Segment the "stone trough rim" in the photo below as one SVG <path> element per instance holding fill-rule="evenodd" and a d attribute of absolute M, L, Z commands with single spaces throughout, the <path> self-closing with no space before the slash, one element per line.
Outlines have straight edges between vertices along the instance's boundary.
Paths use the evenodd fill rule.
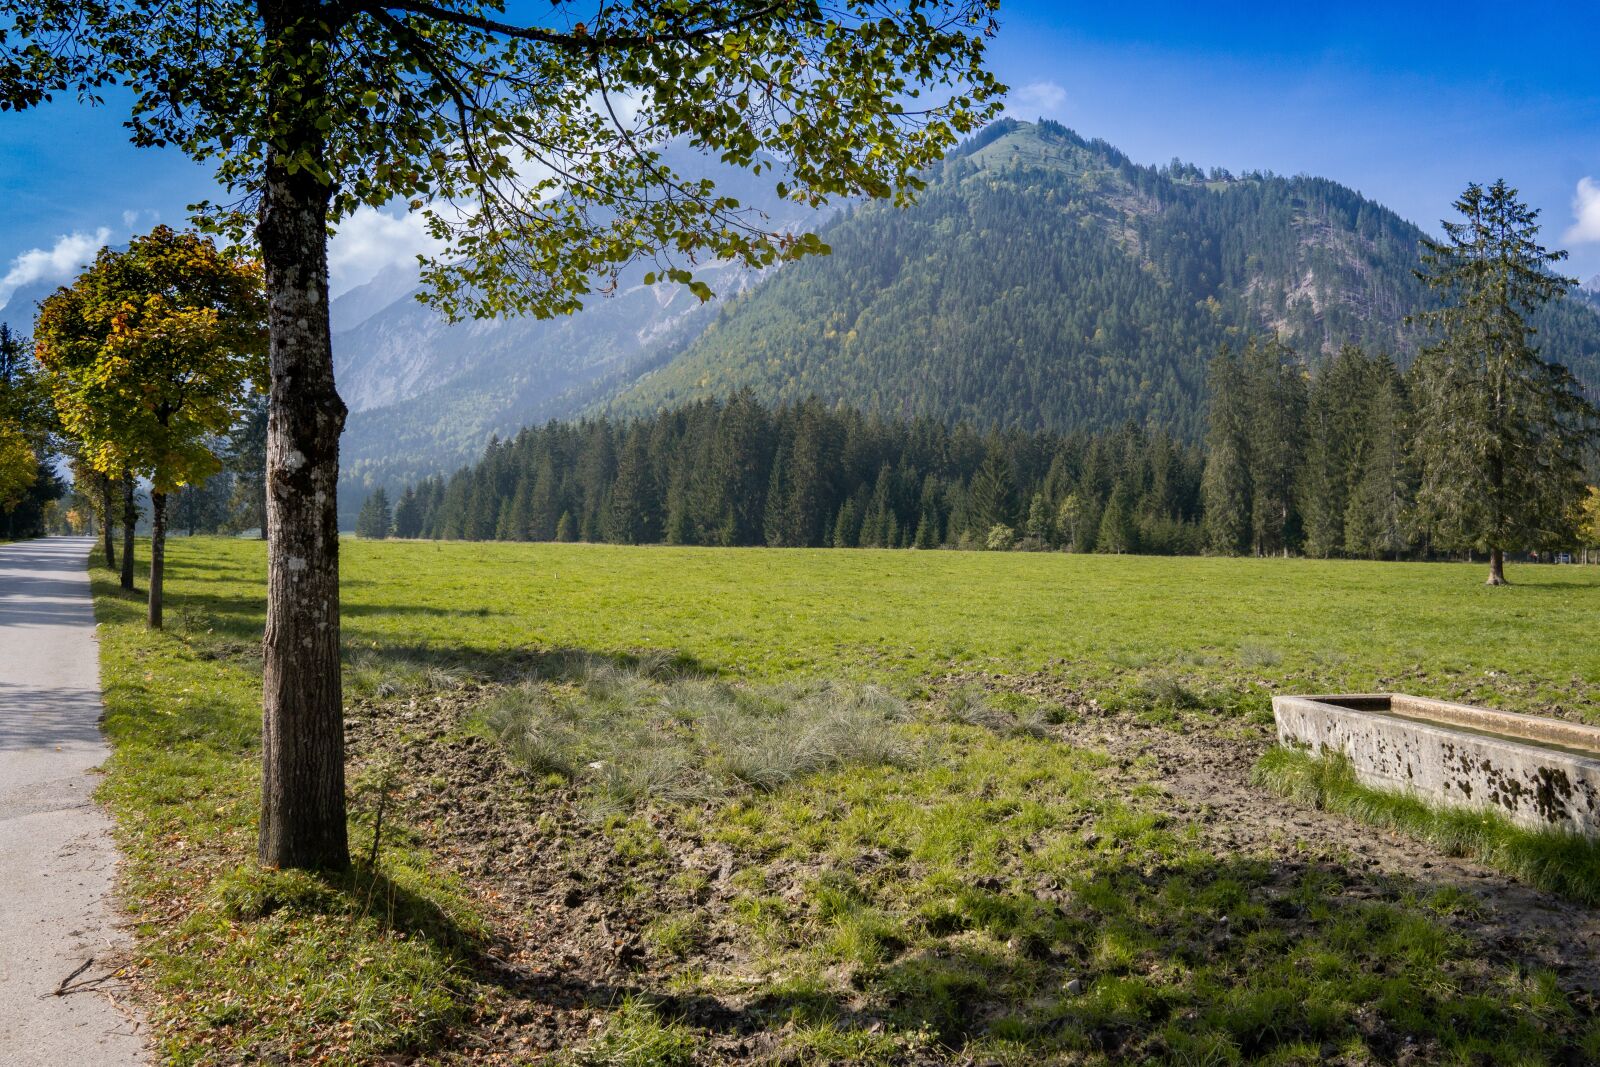
<path fill-rule="evenodd" d="M 1289 749 L 1344 755 L 1353 764 L 1358 782 L 1385 791 L 1397 791 L 1458 808 L 1497 811 L 1531 830 L 1561 829 L 1600 839 L 1600 727 L 1399 693 L 1276 695 L 1272 701 L 1279 743 Z"/>
<path fill-rule="evenodd" d="M 1481 737 L 1486 733 L 1494 742 L 1537 752 L 1557 751 L 1571 760 L 1584 763 L 1600 772 L 1600 727 L 1547 717 L 1501 710 L 1396 692 L 1361 692 L 1338 694 L 1285 694 L 1272 696 L 1274 712 L 1282 704 L 1307 703 L 1333 709 L 1344 715 L 1379 721 L 1401 718 L 1409 728 L 1432 734 L 1450 736 L 1464 729 L 1470 733 L 1476 729 Z M 1481 726 L 1465 723 L 1440 722 L 1405 714 L 1351 707 L 1341 701 L 1392 701 L 1398 698 L 1474 715 L 1485 714 L 1489 721 Z M 1510 736 L 1491 728 L 1497 720 L 1509 720 L 1510 725 L 1521 722 L 1549 725 L 1554 733 L 1570 733 L 1592 738 L 1589 743 L 1577 746 L 1590 751 L 1578 751 L 1559 740 Z"/>

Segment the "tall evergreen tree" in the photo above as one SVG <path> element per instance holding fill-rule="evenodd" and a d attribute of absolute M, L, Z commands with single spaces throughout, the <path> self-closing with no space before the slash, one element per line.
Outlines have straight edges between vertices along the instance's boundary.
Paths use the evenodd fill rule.
<path fill-rule="evenodd" d="M 529 540 L 546 541 L 555 539 L 560 517 L 564 510 L 561 506 L 558 481 L 553 458 L 547 453 L 542 457 L 530 489 L 529 507 L 527 526 Z"/>
<path fill-rule="evenodd" d="M 1236 354 L 1224 346 L 1210 364 L 1207 381 L 1210 396 L 1208 413 L 1207 456 L 1202 485 L 1204 499 L 1206 542 L 1211 551 L 1228 555 L 1243 552 L 1249 543 L 1251 526 L 1250 444 L 1248 434 L 1248 413 L 1243 363 Z"/>
<path fill-rule="evenodd" d="M 357 522 L 356 532 L 359 537 L 366 539 L 383 539 L 389 536 L 392 526 L 392 517 L 387 492 L 383 487 L 377 487 L 368 497 L 361 508 Z"/>
<path fill-rule="evenodd" d="M 1445 240 L 1425 242 L 1421 279 L 1442 298 L 1442 306 L 1417 316 L 1436 334 L 1414 366 L 1418 429 L 1415 448 L 1421 476 L 1416 502 L 1419 521 L 1439 547 L 1488 551 L 1490 558 L 1489 586 L 1505 584 L 1504 557 L 1507 550 L 1551 548 L 1571 541 L 1574 510 L 1584 491 L 1585 444 L 1592 439 L 1595 414 L 1566 366 L 1542 357 L 1529 316 L 1575 283 L 1550 269 L 1567 255 L 1538 244 L 1537 211 L 1517 200 L 1517 192 L 1501 179 L 1486 188 L 1472 183 L 1454 205 L 1461 219 L 1444 222 Z"/>
<path fill-rule="evenodd" d="M 1306 554 L 1326 558 L 1346 553 L 1345 521 L 1354 482 L 1360 475 L 1357 453 L 1363 440 L 1368 394 L 1372 376 L 1369 358 L 1355 345 L 1346 345 L 1317 372 L 1309 390 L 1305 428 L 1306 448 L 1305 465 L 1300 484 L 1299 504 L 1304 520 Z"/>
<path fill-rule="evenodd" d="M 654 469 L 648 450 L 649 438 L 641 426 L 635 425 L 629 431 L 623 445 L 606 505 L 606 516 L 602 531 L 608 541 L 625 544 L 649 543 L 660 538 L 659 498 Z"/>
<path fill-rule="evenodd" d="M 1344 522 L 1344 549 L 1347 554 L 1374 558 L 1396 558 L 1410 547 L 1409 516 L 1415 495 L 1415 477 L 1408 453 L 1412 418 L 1405 380 L 1391 360 L 1383 356 L 1368 362 L 1365 401 L 1361 409 L 1361 432 L 1358 439 Z"/>
<path fill-rule="evenodd" d="M 1009 459 L 999 447 L 990 447 L 972 482 L 969 503 L 969 521 L 978 534 L 986 534 L 991 527 L 998 525 L 1015 525 L 1015 487 Z"/>
<path fill-rule="evenodd" d="M 1257 555 L 1287 554 L 1296 544 L 1300 525 L 1295 496 L 1303 452 L 1306 387 L 1305 368 L 1293 351 L 1275 339 L 1250 341 L 1244 353 L 1245 393 L 1247 399 L 1252 543 Z"/>
<path fill-rule="evenodd" d="M 418 492 L 408 485 L 402 493 L 394 508 L 393 523 L 394 536 L 407 539 L 419 538 L 422 534 L 424 518 Z"/>
<path fill-rule="evenodd" d="M 243 415 L 229 434 L 224 454 L 224 466 L 231 476 L 233 493 L 229 505 L 229 527 L 236 532 L 254 529 L 262 541 L 267 538 L 266 491 L 268 398 L 265 393 L 257 392 L 243 402 Z"/>

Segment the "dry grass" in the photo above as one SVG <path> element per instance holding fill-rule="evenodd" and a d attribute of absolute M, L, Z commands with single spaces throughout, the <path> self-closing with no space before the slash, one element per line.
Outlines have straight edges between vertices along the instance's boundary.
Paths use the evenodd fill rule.
<path fill-rule="evenodd" d="M 613 807 L 631 807 L 650 799 L 696 802 L 750 791 L 767 792 L 811 773 L 851 765 L 899 764 L 909 756 L 900 724 L 907 716 L 903 702 L 877 687 L 834 683 L 796 683 L 760 686 L 663 672 L 650 668 L 595 663 L 570 682 L 530 679 L 501 692 L 482 709 L 480 723 L 528 772 L 582 781 Z"/>

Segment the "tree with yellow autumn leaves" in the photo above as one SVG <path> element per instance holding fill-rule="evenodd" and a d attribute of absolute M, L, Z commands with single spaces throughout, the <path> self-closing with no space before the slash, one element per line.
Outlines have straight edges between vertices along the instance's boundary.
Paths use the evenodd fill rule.
<path fill-rule="evenodd" d="M 1580 505 L 1575 525 L 1578 531 L 1579 545 L 1584 562 L 1600 562 L 1600 488 L 1590 484 Z"/>
<path fill-rule="evenodd" d="M 40 456 L 49 434 L 48 404 L 42 397 L 35 371 L 28 356 L 28 344 L 4 323 L 0 323 L 0 521 L 0 536 L 13 536 L 14 510 L 39 480 Z"/>
<path fill-rule="evenodd" d="M 222 465 L 210 442 L 231 426 L 251 390 L 265 388 L 266 310 L 262 269 L 257 261 L 219 248 L 209 239 L 163 226 L 132 241 L 126 251 L 103 249 L 90 269 L 43 301 L 35 333 L 38 359 L 64 431 L 78 442 L 82 459 L 94 470 L 111 477 L 144 476 L 151 482 L 152 537 L 148 616 L 150 628 L 160 628 L 167 494 L 216 473 Z"/>

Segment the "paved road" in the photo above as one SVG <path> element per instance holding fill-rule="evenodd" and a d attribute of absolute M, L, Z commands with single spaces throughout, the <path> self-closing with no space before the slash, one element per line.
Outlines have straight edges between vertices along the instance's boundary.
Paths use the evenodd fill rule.
<path fill-rule="evenodd" d="M 91 540 L 59 538 L 0 546 L 0 1062 L 9 1067 L 96 1067 L 147 1062 L 137 1024 L 112 1002 L 123 992 L 114 978 L 62 996 L 51 995 L 85 960 L 94 960 L 75 983 L 91 982 L 111 972 L 127 940 L 114 924 L 109 897 L 117 859 L 106 814 L 90 799 L 98 778 L 91 772 L 108 754 L 97 724 L 101 709 L 94 621 L 85 563 Z"/>

